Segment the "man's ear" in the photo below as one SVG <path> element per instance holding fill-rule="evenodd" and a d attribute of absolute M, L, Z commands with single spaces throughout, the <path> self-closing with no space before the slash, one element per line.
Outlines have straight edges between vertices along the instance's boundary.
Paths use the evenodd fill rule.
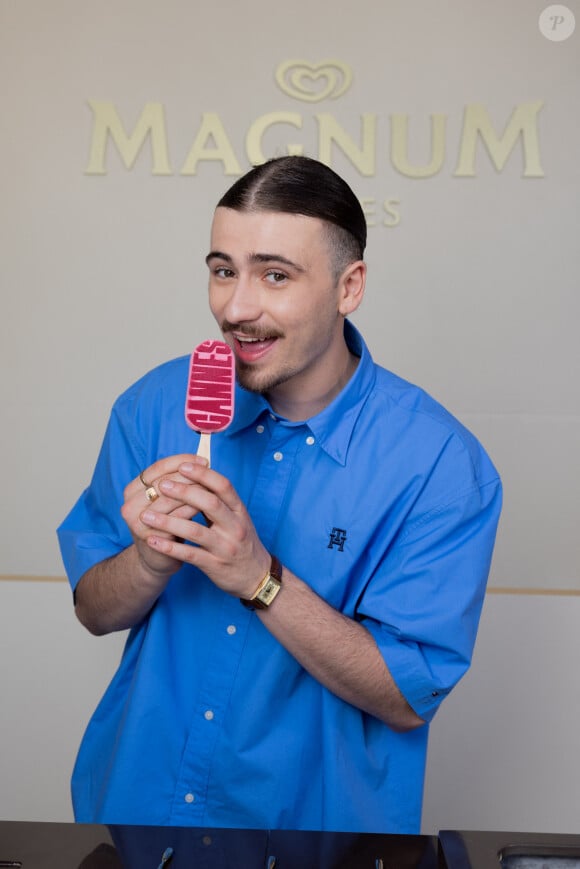
<path fill-rule="evenodd" d="M 339 287 L 340 291 L 339 302 L 339 311 L 343 316 L 347 316 L 357 310 L 362 301 L 364 294 L 367 268 L 363 260 L 359 260 L 348 265 L 342 274 L 339 280 Z"/>

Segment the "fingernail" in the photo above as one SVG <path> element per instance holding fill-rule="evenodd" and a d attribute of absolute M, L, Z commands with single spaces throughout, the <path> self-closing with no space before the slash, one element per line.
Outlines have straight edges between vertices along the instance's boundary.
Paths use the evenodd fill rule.
<path fill-rule="evenodd" d="M 174 487 L 174 482 L 170 480 L 164 480 L 160 482 L 159 487 L 162 491 L 169 491 L 173 489 Z"/>
<path fill-rule="evenodd" d="M 141 518 L 145 523 L 154 521 L 155 519 L 155 515 L 154 511 L 146 510 L 141 514 Z"/>

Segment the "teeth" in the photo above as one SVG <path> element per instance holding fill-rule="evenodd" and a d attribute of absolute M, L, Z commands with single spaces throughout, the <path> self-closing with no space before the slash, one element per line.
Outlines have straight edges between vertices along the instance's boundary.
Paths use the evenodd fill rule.
<path fill-rule="evenodd" d="M 255 343 L 263 341 L 268 339 L 262 338 L 239 337 L 238 339 L 240 343 Z"/>

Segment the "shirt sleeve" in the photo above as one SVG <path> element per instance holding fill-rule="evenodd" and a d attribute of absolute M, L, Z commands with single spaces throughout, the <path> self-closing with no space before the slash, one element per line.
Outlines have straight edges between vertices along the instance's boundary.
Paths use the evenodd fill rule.
<path fill-rule="evenodd" d="M 456 444 L 441 458 L 426 485 L 411 518 L 405 523 L 366 587 L 358 606 L 358 616 L 372 634 L 400 691 L 417 714 L 426 721 L 431 720 L 441 702 L 470 666 L 491 560 L 502 497 L 500 479 L 483 451 L 480 465 L 475 469 L 470 455 L 458 452 Z"/>
<path fill-rule="evenodd" d="M 118 553 L 132 543 L 132 537 L 120 511 L 123 501 L 123 492 L 126 485 L 139 474 L 145 464 L 145 450 L 136 433 L 134 422 L 134 399 L 131 393 L 126 393 L 114 405 L 91 482 L 57 531 L 63 561 L 73 592 L 84 573 L 96 564 Z"/>

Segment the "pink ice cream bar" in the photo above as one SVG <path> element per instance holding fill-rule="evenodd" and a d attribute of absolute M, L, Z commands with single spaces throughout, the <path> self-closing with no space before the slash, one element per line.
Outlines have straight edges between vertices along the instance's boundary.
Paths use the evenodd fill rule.
<path fill-rule="evenodd" d="M 224 430 L 232 421 L 234 413 L 235 373 L 235 362 L 232 350 L 224 341 L 206 340 L 196 347 L 191 356 L 185 406 L 185 418 L 188 425 L 194 430 L 202 434 L 198 449 L 198 455 L 203 455 L 210 461 L 210 435 Z"/>

